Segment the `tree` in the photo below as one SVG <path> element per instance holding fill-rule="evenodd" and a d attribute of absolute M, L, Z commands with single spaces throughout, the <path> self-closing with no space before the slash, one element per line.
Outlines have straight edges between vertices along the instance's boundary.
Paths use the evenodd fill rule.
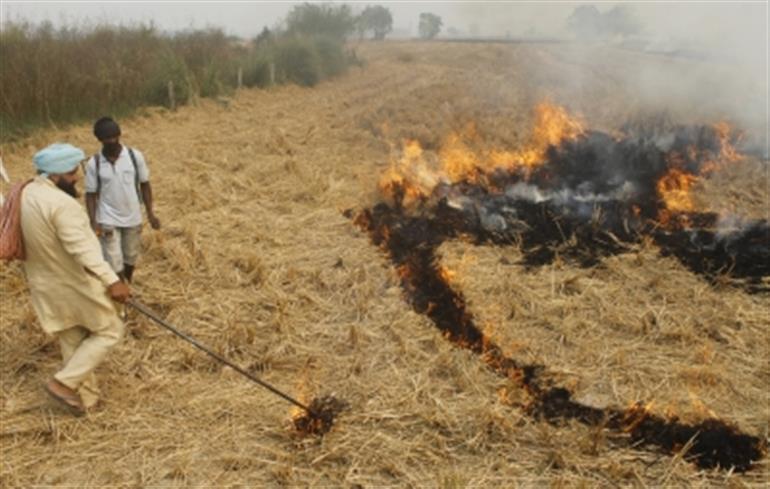
<path fill-rule="evenodd" d="M 594 5 L 581 5 L 576 7 L 567 20 L 567 27 L 577 38 L 585 40 L 593 40 L 616 36 L 624 37 L 637 34 L 641 31 L 641 26 L 631 6 L 626 5 L 618 5 L 602 14 Z"/>
<path fill-rule="evenodd" d="M 640 33 L 641 29 L 641 24 L 637 18 L 632 7 L 628 5 L 617 5 L 604 14 L 604 30 L 608 33 L 612 35 L 624 37 L 634 35 Z"/>
<path fill-rule="evenodd" d="M 567 28 L 580 39 L 594 39 L 601 36 L 603 28 L 603 22 L 602 15 L 595 5 L 580 5 L 574 9 L 572 13 L 567 20 Z"/>
<path fill-rule="evenodd" d="M 266 25 L 261 32 L 254 40 L 254 45 L 259 46 L 264 44 L 268 44 L 272 42 L 274 37 L 273 33 L 269 30 Z"/>
<path fill-rule="evenodd" d="M 373 39 L 378 40 L 384 39 L 387 34 L 392 31 L 393 20 L 390 10 L 382 6 L 376 5 L 372 6 L 367 6 L 360 15 L 357 20 L 357 29 L 361 37 L 368 31 L 373 31 Z"/>
<path fill-rule="evenodd" d="M 431 13 L 421 13 L 419 17 L 419 24 L 418 29 L 420 37 L 424 39 L 433 39 L 440 31 L 443 24 L 440 17 Z"/>
<path fill-rule="evenodd" d="M 350 5 L 312 4 L 306 3 L 294 7 L 289 13 L 286 20 L 287 32 L 294 34 L 315 35 L 330 37 L 342 41 L 355 30 L 355 22 Z"/>

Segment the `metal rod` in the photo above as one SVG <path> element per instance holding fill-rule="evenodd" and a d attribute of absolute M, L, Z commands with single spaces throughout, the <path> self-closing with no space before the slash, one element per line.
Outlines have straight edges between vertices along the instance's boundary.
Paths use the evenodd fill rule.
<path fill-rule="evenodd" d="M 269 384 L 263 381 L 200 343 L 194 338 L 183 332 L 161 318 L 154 312 L 146 306 L 135 300 L 130 299 L 126 303 L 131 306 L 160 325 L 222 363 L 230 367 L 247 378 L 302 409 L 312 415 L 314 414 L 309 407 L 277 389 Z"/>

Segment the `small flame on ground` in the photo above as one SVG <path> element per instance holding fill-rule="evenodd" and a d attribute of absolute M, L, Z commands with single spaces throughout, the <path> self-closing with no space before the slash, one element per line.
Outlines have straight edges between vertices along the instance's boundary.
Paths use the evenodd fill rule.
<path fill-rule="evenodd" d="M 730 140 L 735 139 L 739 141 L 742 139 L 742 135 L 733 136 L 733 131 L 730 125 L 726 122 L 722 121 L 713 125 L 713 127 L 720 142 L 720 152 L 719 156 L 722 161 L 733 163 L 741 160 L 742 156 L 740 152 L 738 152 Z"/>
<path fill-rule="evenodd" d="M 309 406 L 309 411 L 300 410 L 302 414 L 292 420 L 295 428 L 299 433 L 310 435 L 314 434 L 319 435 L 323 435 L 329 432 L 332 427 L 337 416 L 343 411 L 349 408 L 349 404 L 342 400 L 338 399 L 332 395 L 327 395 L 313 399 Z"/>
<path fill-rule="evenodd" d="M 678 151 L 673 151 L 665 156 L 670 169 L 657 183 L 657 191 L 661 201 L 665 208 L 661 210 L 659 221 L 665 225 L 670 224 L 672 213 L 693 212 L 696 208 L 693 198 L 692 191 L 701 178 L 720 170 L 730 164 L 740 161 L 744 157 L 734 146 L 732 141 L 740 138 L 732 134 L 732 128 L 725 122 L 719 122 L 710 127 L 714 130 L 717 142 L 716 147 L 698 148 L 694 144 Z M 697 163 L 697 172 L 684 170 L 693 162 Z"/>
<path fill-rule="evenodd" d="M 307 404 L 309 397 L 309 390 L 307 386 L 307 382 L 303 379 L 298 384 L 295 396 L 298 401 L 304 404 Z M 306 411 L 298 406 L 292 405 L 289 409 L 289 413 L 292 420 L 296 420 L 306 414 Z"/>
<path fill-rule="evenodd" d="M 705 419 L 717 417 L 716 413 L 707 406 L 692 390 L 688 390 L 688 396 L 689 394 L 692 409 L 697 415 Z"/>
<path fill-rule="evenodd" d="M 489 351 L 496 344 L 493 340 L 496 334 L 497 330 L 497 324 L 490 321 L 486 321 L 484 326 L 482 330 L 483 335 L 482 340 L 482 347 L 485 352 Z"/>
<path fill-rule="evenodd" d="M 306 365 L 301 372 L 295 386 L 295 391 L 294 396 L 296 400 L 305 405 L 309 404 L 311 398 L 310 377 L 309 366 Z M 306 414 L 305 410 L 296 405 L 291 405 L 289 409 L 289 413 L 292 420 L 296 423 L 296 420 Z"/>
<path fill-rule="evenodd" d="M 457 272 L 448 269 L 446 266 L 440 265 L 439 268 L 439 273 L 443 281 L 447 283 L 451 283 L 456 275 L 457 275 Z"/>
<path fill-rule="evenodd" d="M 338 399 L 332 395 L 327 395 L 320 397 L 310 398 L 309 366 L 304 370 L 297 383 L 295 396 L 298 401 L 310 409 L 306 410 L 296 405 L 292 405 L 289 411 L 293 426 L 298 433 L 304 435 L 323 435 L 331 429 L 338 414 L 349 406 L 346 402 Z"/>

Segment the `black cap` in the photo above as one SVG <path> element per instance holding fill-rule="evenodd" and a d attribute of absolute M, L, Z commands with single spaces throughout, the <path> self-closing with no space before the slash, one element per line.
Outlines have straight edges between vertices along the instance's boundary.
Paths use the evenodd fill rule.
<path fill-rule="evenodd" d="M 121 135 L 120 125 L 110 117 L 103 117 L 95 122 L 93 132 L 96 138 L 101 141 Z"/>

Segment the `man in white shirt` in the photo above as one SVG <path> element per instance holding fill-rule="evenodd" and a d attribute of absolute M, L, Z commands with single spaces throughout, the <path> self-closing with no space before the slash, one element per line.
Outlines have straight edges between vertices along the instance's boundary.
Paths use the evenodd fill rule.
<path fill-rule="evenodd" d="M 99 237 L 106 260 L 124 281 L 131 282 L 140 250 L 141 241 L 140 237 L 142 225 L 141 203 L 144 203 L 149 223 L 153 229 L 159 229 L 161 224 L 153 212 L 152 192 L 149 180 L 149 172 L 145 159 L 139 150 L 120 145 L 121 130 L 117 122 L 107 116 L 96 121 L 93 131 L 95 136 L 102 144 L 102 150 L 87 161 L 85 185 L 87 208 L 92 227 Z"/>

